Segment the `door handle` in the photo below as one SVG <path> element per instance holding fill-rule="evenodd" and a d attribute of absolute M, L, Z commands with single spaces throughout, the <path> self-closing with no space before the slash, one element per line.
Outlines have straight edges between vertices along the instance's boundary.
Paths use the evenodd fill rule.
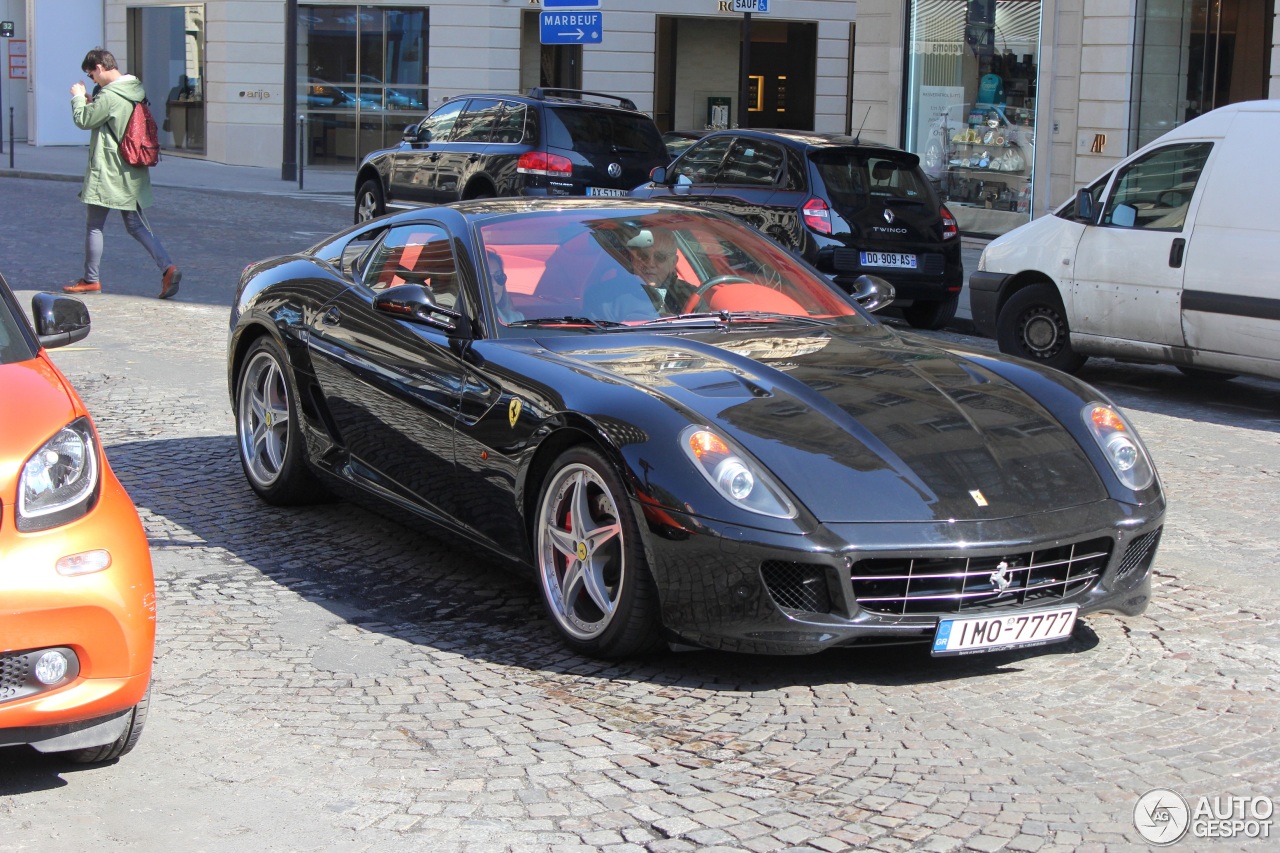
<path fill-rule="evenodd" d="M 1180 268 L 1183 262 L 1184 251 L 1186 242 L 1184 238 L 1175 238 L 1172 243 L 1169 256 L 1169 266 L 1172 268 Z"/>
<path fill-rule="evenodd" d="M 324 313 L 322 317 L 322 322 L 326 325 L 334 326 L 340 324 L 340 313 L 336 307 L 329 307 Z"/>

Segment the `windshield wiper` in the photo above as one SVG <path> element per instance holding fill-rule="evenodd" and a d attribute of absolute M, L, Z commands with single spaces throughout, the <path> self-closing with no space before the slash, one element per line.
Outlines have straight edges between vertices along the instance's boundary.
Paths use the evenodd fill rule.
<path fill-rule="evenodd" d="M 506 324 L 511 327 L 536 327 L 559 326 L 586 326 L 604 329 L 621 327 L 626 324 L 613 321 L 595 319 L 584 317 L 566 316 L 519 320 Z"/>
<path fill-rule="evenodd" d="M 828 321 L 807 316 L 773 312 L 753 311 L 721 311 L 692 313 L 663 317 L 637 324 L 639 326 L 666 325 L 694 325 L 711 321 L 717 324 L 731 324 L 737 322 L 764 321 L 792 321 L 812 325 L 825 325 Z"/>

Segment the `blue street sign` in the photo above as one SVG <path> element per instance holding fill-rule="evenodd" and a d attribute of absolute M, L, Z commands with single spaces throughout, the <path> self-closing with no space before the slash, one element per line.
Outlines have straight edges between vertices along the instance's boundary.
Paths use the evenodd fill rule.
<path fill-rule="evenodd" d="M 740 12 L 766 14 L 769 13 L 769 0 L 732 0 L 733 6 L 732 11 Z"/>
<path fill-rule="evenodd" d="M 602 13 L 590 11 L 574 12 L 553 12 L 543 11 L 540 15 L 540 39 L 542 44 L 598 44 L 602 42 Z"/>
<path fill-rule="evenodd" d="M 598 8 L 600 5 L 600 0 L 543 0 L 542 6 L 547 9 L 554 8 Z"/>

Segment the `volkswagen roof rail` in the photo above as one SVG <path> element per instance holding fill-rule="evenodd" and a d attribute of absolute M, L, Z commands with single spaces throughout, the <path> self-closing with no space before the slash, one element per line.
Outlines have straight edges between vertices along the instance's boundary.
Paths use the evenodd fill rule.
<path fill-rule="evenodd" d="M 578 100 L 584 100 L 584 96 L 589 96 L 595 98 L 601 98 L 617 102 L 620 107 L 634 111 L 638 110 L 635 103 L 628 98 L 584 90 L 565 88 L 555 88 L 533 87 L 528 90 L 527 97 L 537 100 L 545 100 L 549 98 L 564 98 Z"/>

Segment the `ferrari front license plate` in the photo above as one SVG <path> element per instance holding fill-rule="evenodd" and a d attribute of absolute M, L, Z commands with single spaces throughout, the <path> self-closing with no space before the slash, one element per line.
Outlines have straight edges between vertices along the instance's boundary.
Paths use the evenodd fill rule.
<path fill-rule="evenodd" d="M 589 196 L 596 197 L 627 197 L 631 194 L 628 190 L 620 189 L 592 187 L 588 187 L 585 193 Z"/>
<path fill-rule="evenodd" d="M 860 260 L 862 267 L 881 267 L 917 269 L 917 257 L 913 254 L 882 252 L 860 252 Z"/>
<path fill-rule="evenodd" d="M 996 650 L 1040 645 L 1065 640 L 1071 635 L 1079 608 L 1073 606 L 1055 610 L 1028 612 L 990 617 L 944 619 L 939 622 L 932 650 L 934 656 L 971 654 Z"/>

